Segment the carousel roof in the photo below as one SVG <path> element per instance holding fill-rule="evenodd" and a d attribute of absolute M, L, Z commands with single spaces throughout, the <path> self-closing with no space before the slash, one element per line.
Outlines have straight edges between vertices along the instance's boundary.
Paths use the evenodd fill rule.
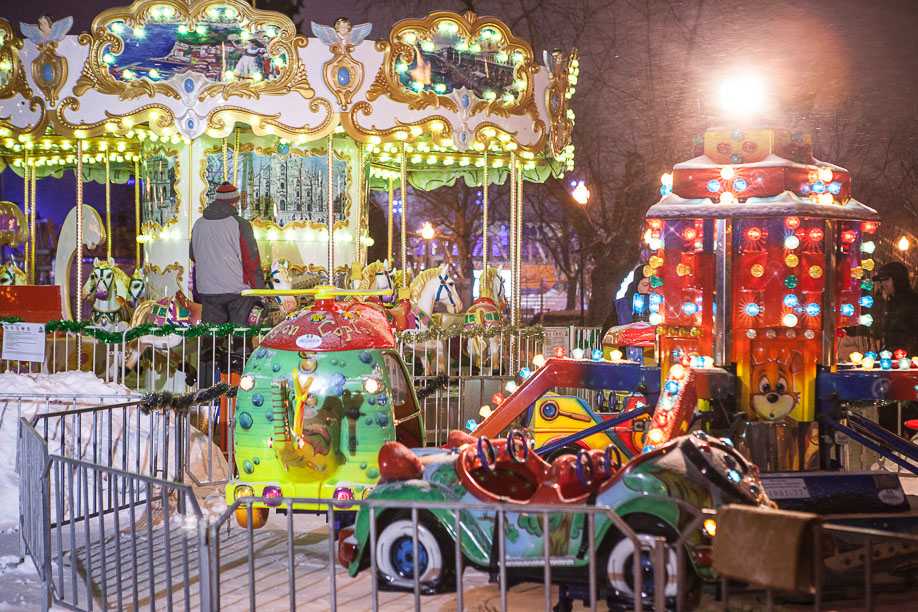
<path fill-rule="evenodd" d="M 577 53 L 545 55 L 549 68 L 538 64 L 531 46 L 497 18 L 437 11 L 422 19 L 401 21 L 372 41 L 373 24 L 353 24 L 341 19 L 333 26 L 313 25 L 314 38 L 300 35 L 291 19 L 274 12 L 258 10 L 239 0 L 138 0 L 129 7 L 110 8 L 97 16 L 89 33 L 66 35 L 66 20 L 21 27 L 28 38 L 19 38 L 9 23 L 0 18 L 0 155 L 8 164 L 38 166 L 40 175 L 75 166 L 78 145 L 82 147 L 84 164 L 107 161 L 117 170 L 131 171 L 144 142 L 188 143 L 199 140 L 211 143 L 237 137 L 273 137 L 279 150 L 331 138 L 349 138 L 364 144 L 361 153 L 370 167 L 371 180 L 381 185 L 400 174 L 403 164 L 414 186 L 435 187 L 462 176 L 478 182 L 487 167 L 491 183 L 505 180 L 511 160 L 518 160 L 528 181 L 562 173 L 572 162 L 571 133 L 574 113 L 567 107 L 580 74 Z"/>

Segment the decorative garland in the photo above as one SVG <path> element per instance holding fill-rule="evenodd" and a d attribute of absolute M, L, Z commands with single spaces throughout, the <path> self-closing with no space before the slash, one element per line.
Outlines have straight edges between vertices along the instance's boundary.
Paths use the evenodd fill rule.
<path fill-rule="evenodd" d="M 447 388 L 450 382 L 448 376 L 442 374 L 439 375 L 428 384 L 422 388 L 416 389 L 416 397 L 420 402 L 430 396 L 438 390 Z"/>
<path fill-rule="evenodd" d="M 191 327 L 168 324 L 163 325 L 145 324 L 123 331 L 108 331 L 93 327 L 90 321 L 76 321 L 54 320 L 46 323 L 46 331 L 50 333 L 57 332 L 64 332 L 77 333 L 92 337 L 98 341 L 108 344 L 120 344 L 124 342 L 129 342 L 141 336 L 150 335 L 161 337 L 174 334 L 187 338 L 195 338 L 205 335 L 214 335 L 222 338 L 229 335 L 240 336 L 250 336 L 262 334 L 271 330 L 272 326 L 239 326 L 233 323 L 216 324 L 203 324 Z M 24 320 L 18 317 L 0 317 L 0 322 L 18 323 Z"/>
<path fill-rule="evenodd" d="M 140 405 L 141 413 L 148 414 L 155 411 L 163 412 L 170 411 L 180 415 L 187 414 L 191 406 L 208 403 L 219 397 L 235 398 L 238 388 L 222 381 L 211 387 L 186 394 L 174 394 L 170 392 L 152 393 L 144 395 L 142 399 L 144 403 Z"/>
<path fill-rule="evenodd" d="M 539 325 L 525 327 L 513 325 L 494 325 L 486 327 L 478 326 L 467 328 L 461 324 L 454 324 L 442 327 L 434 323 L 431 327 L 422 332 L 413 332 L 407 331 L 395 332 L 396 339 L 400 342 L 412 344 L 438 338 L 442 340 L 458 337 L 467 338 L 476 338 L 480 337 L 491 338 L 496 336 L 515 337 L 540 343 L 544 341 L 545 334 L 544 327 Z"/>

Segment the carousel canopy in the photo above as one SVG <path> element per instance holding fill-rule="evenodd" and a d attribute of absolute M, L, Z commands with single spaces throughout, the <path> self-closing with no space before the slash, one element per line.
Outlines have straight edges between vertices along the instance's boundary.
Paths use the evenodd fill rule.
<path fill-rule="evenodd" d="M 78 144 L 82 147 L 85 178 L 95 178 L 88 167 L 108 159 L 112 181 L 126 180 L 147 142 L 188 143 L 201 139 L 208 143 L 232 137 L 274 139 L 277 151 L 328 138 L 348 138 L 360 143 L 372 184 L 379 186 L 400 175 L 403 165 L 413 186 L 430 189 L 462 178 L 479 185 L 487 165 L 489 182 L 504 182 L 512 159 L 521 163 L 526 180 L 537 181 L 562 173 L 572 162 L 571 133 L 574 113 L 567 107 L 577 82 L 579 66 L 576 52 L 544 54 L 549 67 L 539 65 L 530 45 L 496 18 L 437 11 L 423 19 L 401 21 L 376 41 L 373 24 L 352 24 L 345 19 L 329 25 L 312 24 L 314 37 L 301 36 L 289 18 L 236 0 L 139 0 L 129 7 L 109 9 L 97 16 L 89 33 L 68 36 L 69 19 L 20 25 L 26 38 L 19 38 L 10 24 L 0 18 L 0 157 L 11 166 L 34 166 L 39 177 L 75 167 Z"/>

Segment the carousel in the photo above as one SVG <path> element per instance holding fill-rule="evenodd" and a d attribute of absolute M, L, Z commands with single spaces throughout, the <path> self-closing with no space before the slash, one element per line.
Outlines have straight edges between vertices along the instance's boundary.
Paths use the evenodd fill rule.
<path fill-rule="evenodd" d="M 460 180 L 481 188 L 484 240 L 482 301 L 464 311 L 454 299 L 445 309 L 458 315 L 456 326 L 504 323 L 498 275 L 488 274 L 487 247 L 489 192 L 499 186 L 510 193 L 512 286 L 520 286 L 519 241 L 524 183 L 561 175 L 573 165 L 571 99 L 579 71 L 576 52 L 544 54 L 549 67 L 538 65 L 533 48 L 497 19 L 442 11 L 398 23 L 386 32 L 342 18 L 329 25 L 312 23 L 312 38 L 299 34 L 290 18 L 234 0 L 143 0 L 98 14 L 89 32 L 70 35 L 71 18 L 20 25 L 22 39 L 10 23 L 0 19 L 0 157 L 25 183 L 22 210 L 10 202 L 10 220 L 25 248 L 25 260 L 9 284 L 36 285 L 35 263 L 36 181 L 49 176 L 74 176 L 76 201 L 59 235 L 53 281 L 61 290 L 61 317 L 112 331 L 150 324 L 195 325 L 189 247 L 191 229 L 222 182 L 234 183 L 240 192 L 239 214 L 251 222 L 269 283 L 276 289 L 321 284 L 341 288 L 392 288 L 388 301 L 410 300 L 405 312 L 388 314 L 397 330 L 426 331 L 434 303 L 445 294 L 431 289 L 452 282 L 447 269 L 410 280 L 406 237 L 412 189 L 431 189 Z M 136 251 L 133 270 L 111 259 L 111 184 L 127 182 L 134 185 Z M 370 190 L 388 192 L 388 261 L 366 262 Z M 105 219 L 83 201 L 83 184 L 92 180 L 106 185 Z M 91 272 L 82 265 L 84 250 L 107 242 L 107 257 L 94 259 Z M 514 290 L 507 323 L 519 327 L 519 291 Z M 481 340 L 469 345 L 481 358 L 489 344 Z M 296 307 L 294 300 L 278 297 L 282 313 Z M 77 294 L 87 301 L 86 315 Z"/>

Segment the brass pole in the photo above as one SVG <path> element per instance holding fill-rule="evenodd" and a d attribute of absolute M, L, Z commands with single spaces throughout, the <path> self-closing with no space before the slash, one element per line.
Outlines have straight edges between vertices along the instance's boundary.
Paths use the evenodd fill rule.
<path fill-rule="evenodd" d="M 239 133 L 238 128 L 235 132 L 235 142 L 233 150 L 233 185 L 237 187 L 237 191 L 239 189 L 237 184 L 238 172 L 239 148 Z"/>
<path fill-rule="evenodd" d="M 391 175 L 388 180 L 388 222 L 387 245 L 387 260 L 394 270 L 393 247 L 393 228 L 394 190 L 394 184 Z"/>
<path fill-rule="evenodd" d="M 83 232 L 83 183 L 82 179 L 83 159 L 83 142 L 81 138 L 77 143 L 76 193 L 77 199 L 76 205 L 77 209 L 76 230 L 76 261 L 77 265 L 76 302 L 76 319 L 78 322 L 82 320 L 81 303 L 82 279 L 82 254 Z"/>
<path fill-rule="evenodd" d="M 106 246 L 107 258 L 111 260 L 112 254 L 112 240 L 111 207 L 110 173 L 110 159 L 106 153 L 105 164 L 105 177 L 106 181 L 105 188 L 106 216 L 106 227 L 107 233 Z"/>
<path fill-rule="evenodd" d="M 223 171 L 223 178 L 224 182 L 228 182 L 228 158 L 227 143 L 226 138 L 222 138 L 222 157 L 223 163 L 222 167 Z"/>
<path fill-rule="evenodd" d="M 334 223 L 334 194 L 333 163 L 334 154 L 333 149 L 333 135 L 329 133 L 328 140 L 328 163 L 327 172 L 328 178 L 327 182 L 328 192 L 328 211 L 327 215 L 328 237 L 328 268 L 329 284 L 335 286 L 334 275 L 334 243 L 333 239 Z"/>
<path fill-rule="evenodd" d="M 516 178 L 517 164 L 514 150 L 511 151 L 510 172 L 510 253 L 511 279 L 513 278 L 513 271 L 516 261 L 516 245 L 518 238 L 516 231 Z M 513 310 L 511 304 L 510 321 L 511 325 L 516 325 L 517 323 L 513 316 Z M 514 298 L 518 290 L 515 284 L 511 281 Z"/>
<path fill-rule="evenodd" d="M 30 228 L 30 236 L 32 243 L 30 255 L 30 265 L 29 284 L 37 284 L 36 271 L 36 256 L 38 243 L 37 232 L 37 223 L 36 219 L 37 215 L 36 178 L 36 171 L 34 167 L 30 173 L 31 179 L 31 205 Z"/>
<path fill-rule="evenodd" d="M 481 282 L 483 282 L 485 273 L 487 269 L 488 251 L 488 184 L 489 180 L 488 167 L 488 145 L 485 146 L 483 161 L 482 197 L 483 205 L 482 211 L 483 235 L 482 263 Z M 481 283 L 479 292 L 481 293 Z"/>
<path fill-rule="evenodd" d="M 357 152 L 357 167 L 356 186 L 357 190 L 356 209 L 357 220 L 355 242 L 355 263 L 362 263 L 362 239 L 363 217 L 363 154 L 362 143 L 356 142 Z"/>
<path fill-rule="evenodd" d="M 524 204 L 523 195 L 523 167 L 519 164 L 517 175 L 518 182 L 516 192 L 517 198 L 516 215 L 517 213 L 516 224 L 517 225 L 516 232 L 517 236 L 516 247 L 516 267 L 514 273 L 514 286 L 516 289 L 513 302 L 514 319 L 521 325 L 520 315 L 521 303 L 521 262 L 523 231 L 523 208 Z"/>
<path fill-rule="evenodd" d="M 407 144 L 403 142 L 400 164 L 401 209 L 401 231 L 400 235 L 401 241 L 400 249 L 401 255 L 401 262 L 403 274 L 401 286 L 405 287 L 408 286 L 407 279 L 407 248 L 406 244 L 407 230 L 406 220 L 407 212 L 407 200 L 406 196 L 407 186 Z"/>
<path fill-rule="evenodd" d="M 134 192 L 135 208 L 135 238 L 141 237 L 141 199 L 140 158 L 138 153 L 134 160 L 134 170 L 135 188 Z M 135 268 L 139 270 L 141 263 L 141 243 L 138 239 L 136 242 L 136 264 Z"/>
<path fill-rule="evenodd" d="M 23 158 L 23 211 L 24 215 L 28 220 L 30 213 L 30 170 L 28 153 L 26 152 Z M 30 235 L 27 241 L 23 246 L 24 250 L 24 256 L 26 271 L 28 271 L 28 263 L 30 259 L 30 248 L 34 238 Z"/>

